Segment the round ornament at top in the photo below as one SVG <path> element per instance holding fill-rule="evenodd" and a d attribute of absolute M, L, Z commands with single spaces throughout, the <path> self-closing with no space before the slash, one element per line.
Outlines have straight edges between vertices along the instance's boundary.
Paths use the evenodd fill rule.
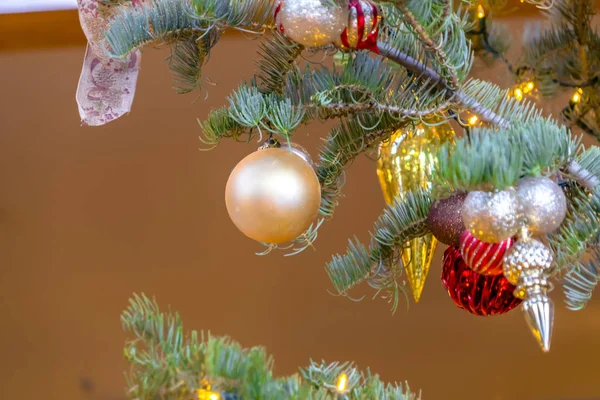
<path fill-rule="evenodd" d="M 562 224 L 567 212 L 567 201 L 564 193 L 560 186 L 550 179 L 542 177 L 537 178 L 533 177 L 527 177 L 519 180 L 518 184 L 517 193 L 523 208 L 523 214 L 528 229 L 534 235 L 552 233 Z"/>
<path fill-rule="evenodd" d="M 321 199 L 321 188 L 313 167 L 300 156 L 288 148 L 267 148 L 250 154 L 237 164 L 230 175 L 226 187 L 226 207 L 231 219 L 239 230 L 250 238 L 263 243 L 276 244 L 287 242 L 297 237 L 309 228 L 318 213 Z"/>
<path fill-rule="evenodd" d="M 521 206 L 519 199 L 514 189 L 503 190 L 491 192 L 481 191 L 473 191 L 468 194 L 463 204 L 462 213 L 463 222 L 468 230 L 477 238 L 488 243 L 497 243 L 515 235 L 519 228 L 522 215 Z"/>
<path fill-rule="evenodd" d="M 280 32 L 290 39 L 307 47 L 314 47 L 323 46 L 337 41 L 340 36 L 346 27 L 348 20 L 348 7 L 326 5 L 320 0 L 282 0 L 277 5 L 274 13 L 275 23 Z"/>
<path fill-rule="evenodd" d="M 458 307 L 475 315 L 484 316 L 500 315 L 512 310 L 520 304 L 522 300 L 512 295 L 515 288 L 503 275 L 487 276 L 479 274 L 470 269 L 461 257 L 459 249 L 451 245 L 445 252 L 441 279 L 450 297 Z"/>
<path fill-rule="evenodd" d="M 429 209 L 427 220 L 427 225 L 432 234 L 441 242 L 447 245 L 451 245 L 455 246 L 459 245 L 462 232 L 466 229 L 462 219 L 462 207 L 467 194 L 465 193 L 457 193 L 449 197 L 436 201 Z"/>

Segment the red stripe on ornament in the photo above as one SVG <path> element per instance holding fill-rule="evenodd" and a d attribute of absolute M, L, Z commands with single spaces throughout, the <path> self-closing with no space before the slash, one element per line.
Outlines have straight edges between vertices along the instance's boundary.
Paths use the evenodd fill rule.
<path fill-rule="evenodd" d="M 473 271 L 486 275 L 497 275 L 502 274 L 503 262 L 503 258 L 506 252 L 513 244 L 513 239 L 509 238 L 499 243 L 488 243 L 481 241 L 473 236 L 467 229 L 461 236 L 461 253 L 466 263 Z"/>
<path fill-rule="evenodd" d="M 358 0 L 350 0 L 348 8 L 350 10 L 355 7 L 357 13 L 357 17 L 356 21 L 352 20 L 348 20 L 348 24 L 352 24 L 356 23 L 358 39 L 355 47 L 350 45 L 348 38 L 347 27 L 341 34 L 340 39 L 343 46 L 348 48 L 363 49 L 369 50 L 379 54 L 379 50 L 377 46 L 377 41 L 379 30 L 379 18 L 378 9 L 374 4 L 367 2 L 363 3 L 372 8 L 373 20 L 373 28 L 370 33 L 365 36 L 365 14 L 361 2 Z"/>

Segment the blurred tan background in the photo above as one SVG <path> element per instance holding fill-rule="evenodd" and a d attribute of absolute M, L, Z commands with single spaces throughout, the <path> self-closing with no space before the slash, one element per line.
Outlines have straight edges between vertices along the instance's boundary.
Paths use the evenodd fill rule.
<path fill-rule="evenodd" d="M 384 205 L 372 161 L 363 156 L 349 168 L 345 196 L 333 220 L 323 225 L 315 249 L 290 258 L 278 253 L 263 257 L 253 255 L 262 248 L 238 233 L 225 212 L 224 191 L 228 174 L 238 161 L 258 146 L 225 141 L 212 152 L 200 152 L 198 118 L 204 119 L 209 109 L 224 104 L 227 93 L 253 74 L 257 43 L 235 35 L 224 37 L 216 47 L 204 72 L 218 85 L 209 88 L 209 99 L 193 102 L 195 95 L 179 96 L 172 91 L 165 50 L 146 49 L 132 114 L 102 128 L 81 127 L 74 96 L 85 47 L 73 12 L 0 18 L 0 106 L 0 334 L 0 399 L 122 399 L 124 387 L 122 349 L 124 339 L 118 318 L 133 291 L 154 295 L 162 306 L 179 310 L 188 328 L 230 335 L 245 346 L 264 345 L 275 358 L 276 374 L 290 374 L 311 359 L 353 360 L 362 368 L 370 367 L 386 380 L 408 381 L 412 389 L 422 389 L 425 399 L 490 400 L 516 399 L 547 400 L 600 398 L 600 300 L 592 301 L 584 311 L 568 312 L 562 304 L 561 293 L 555 293 L 558 307 L 551 353 L 543 355 L 530 335 L 519 310 L 498 318 L 478 318 L 454 307 L 439 279 L 440 262 L 434 264 L 420 304 L 391 314 L 389 305 L 382 300 L 354 302 L 327 294 L 331 287 L 323 267 L 333 253 L 344 251 L 348 237 L 356 234 L 363 240 Z M 308 148 L 314 156 L 326 127 L 315 124 L 301 130 L 295 140 Z M 502 66 L 492 69 L 477 66 L 474 74 L 508 86 L 509 78 Z M 523 24 L 517 15 L 510 22 L 517 35 Z M 358 290 L 356 296 L 374 292 Z"/>

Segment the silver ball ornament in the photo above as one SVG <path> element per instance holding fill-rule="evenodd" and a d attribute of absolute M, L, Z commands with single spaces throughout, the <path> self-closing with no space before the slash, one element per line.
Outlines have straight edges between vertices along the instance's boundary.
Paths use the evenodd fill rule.
<path fill-rule="evenodd" d="M 287 37 L 307 47 L 314 47 L 323 46 L 335 42 L 340 36 L 346 27 L 348 20 L 348 8 L 339 6 L 332 7 L 324 4 L 319 0 L 283 0 L 280 4 L 276 6 L 275 15 L 275 22 L 281 32 Z"/>
<path fill-rule="evenodd" d="M 488 243 L 497 243 L 515 235 L 519 228 L 519 224 L 521 216 L 521 207 L 516 192 L 511 189 L 493 192 L 477 191 L 470 192 L 467 196 L 463 204 L 462 211 L 462 217 L 466 228 L 478 239 Z"/>
<path fill-rule="evenodd" d="M 554 182 L 547 178 L 541 178 L 527 177 L 522 179 L 518 183 L 517 194 L 519 197 L 528 229 L 534 234 L 545 234 L 553 232 L 560 226 L 566 216 L 567 208 L 567 202 L 566 197 L 562 189 Z"/>

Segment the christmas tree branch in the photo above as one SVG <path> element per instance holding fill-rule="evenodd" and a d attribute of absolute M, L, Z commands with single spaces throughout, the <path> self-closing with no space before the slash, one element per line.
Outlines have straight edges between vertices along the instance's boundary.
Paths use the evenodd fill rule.
<path fill-rule="evenodd" d="M 388 296 L 393 303 L 392 309 L 396 310 L 398 303 L 398 292 L 404 288 L 397 282 L 402 270 L 395 254 L 396 250 L 409 240 L 425 235 L 428 231 L 426 221 L 432 199 L 429 192 L 421 190 L 407 192 L 403 199 L 396 198 L 393 204 L 388 206 L 374 224 L 374 231 L 371 235 L 372 239 L 368 250 L 359 242 L 351 242 L 346 254 L 342 255 L 335 255 L 325 268 L 334 286 L 340 295 L 347 296 L 350 289 L 363 282 L 367 282 L 378 291 L 389 291 L 383 295 Z"/>
<path fill-rule="evenodd" d="M 436 45 L 426 32 L 423 26 L 419 24 L 411 11 L 407 8 L 405 4 L 398 4 L 397 7 L 403 15 L 405 23 L 415 32 L 425 47 L 425 50 L 435 56 L 439 61 L 441 65 L 446 66 L 446 70 L 449 76 L 447 85 L 452 88 L 457 88 L 459 85 L 459 80 L 455 68 L 450 67 L 449 64 L 448 58 L 439 45 Z M 445 4 L 443 12 L 445 13 L 448 4 Z M 446 21 L 447 16 L 439 21 L 443 22 Z"/>
<path fill-rule="evenodd" d="M 583 186 L 592 191 L 600 184 L 600 180 L 598 177 L 582 167 L 577 161 L 571 160 L 567 165 L 567 166 L 563 171 Z"/>
<path fill-rule="evenodd" d="M 466 95 L 460 91 L 453 92 L 446 82 L 442 79 L 439 74 L 424 64 L 409 56 L 400 52 L 396 48 L 390 47 L 387 43 L 379 42 L 378 47 L 381 54 L 391 60 L 403 66 L 409 70 L 429 80 L 438 87 L 447 92 L 446 96 L 459 103 L 473 112 L 478 115 L 481 120 L 502 127 L 508 127 L 509 123 L 507 120 L 482 105 L 474 99 Z"/>
<path fill-rule="evenodd" d="M 226 400 L 257 399 L 288 399 L 292 400 L 313 399 L 333 400 L 337 399 L 358 400 L 368 398 L 408 400 L 417 400 L 421 396 L 411 392 L 407 385 L 397 384 L 384 384 L 377 376 L 368 372 L 361 372 L 350 363 L 311 363 L 308 367 L 300 370 L 300 374 L 279 378 L 273 376 L 273 361 L 262 348 L 243 349 L 239 344 L 228 339 L 199 334 L 195 331 L 186 332 L 178 314 L 170 312 L 164 313 L 159 310 L 157 303 L 143 295 L 134 295 L 121 318 L 124 329 L 129 336 L 124 353 L 130 369 L 127 375 L 128 395 L 135 400 L 174 399 L 186 400 L 196 399 L 207 400 L 220 397 Z M 338 380 L 344 373 L 346 380 L 344 387 L 340 388 Z"/>

